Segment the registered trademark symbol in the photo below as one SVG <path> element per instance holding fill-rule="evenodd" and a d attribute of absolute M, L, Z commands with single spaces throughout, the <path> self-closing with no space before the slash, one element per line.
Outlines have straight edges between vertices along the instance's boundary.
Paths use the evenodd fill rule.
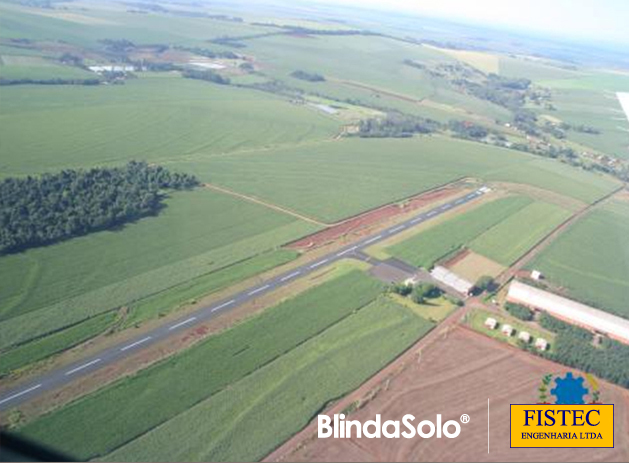
<path fill-rule="evenodd" d="M 460 416 L 460 421 L 465 424 L 469 422 L 470 420 L 470 416 L 466 414 L 464 414 Z"/>

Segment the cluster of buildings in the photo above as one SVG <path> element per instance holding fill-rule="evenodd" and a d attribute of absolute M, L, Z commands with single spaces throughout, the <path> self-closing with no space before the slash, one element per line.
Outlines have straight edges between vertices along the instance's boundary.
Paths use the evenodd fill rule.
<path fill-rule="evenodd" d="M 534 347 L 540 351 L 544 351 L 548 349 L 548 341 L 543 338 L 539 337 L 534 340 Z M 509 337 L 513 337 L 516 331 L 511 324 L 503 324 L 500 329 L 501 332 L 504 336 Z M 494 330 L 498 328 L 499 323 L 495 318 L 489 317 L 485 321 L 484 326 L 491 330 Z M 531 342 L 533 338 L 529 332 L 525 331 L 520 331 L 518 334 L 518 339 L 527 344 Z"/>

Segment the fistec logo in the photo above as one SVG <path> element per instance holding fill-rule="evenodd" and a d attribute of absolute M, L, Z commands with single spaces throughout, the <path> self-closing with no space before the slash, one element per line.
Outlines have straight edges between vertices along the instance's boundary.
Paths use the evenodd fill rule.
<path fill-rule="evenodd" d="M 597 383 L 591 375 L 587 377 L 590 389 L 584 387 L 584 377 L 576 377 L 568 372 L 565 378 L 555 378 L 555 387 L 549 392 L 558 399 L 553 403 L 549 403 L 548 389 L 553 381 L 553 375 L 545 375 L 539 390 L 540 403 L 533 405 L 511 404 L 510 432 L 511 448 L 524 448 L 543 447 L 547 448 L 560 447 L 568 448 L 588 447 L 609 448 L 614 447 L 614 405 L 600 403 L 600 395 Z M 590 397 L 588 403 L 584 400 L 585 395 Z"/>

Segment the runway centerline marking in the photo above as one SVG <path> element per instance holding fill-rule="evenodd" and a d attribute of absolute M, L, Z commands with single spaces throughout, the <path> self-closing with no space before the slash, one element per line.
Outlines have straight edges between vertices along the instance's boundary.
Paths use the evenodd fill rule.
<path fill-rule="evenodd" d="M 98 358 L 73 369 L 65 373 L 66 376 L 73 374 L 95 364 L 100 362 L 103 359 Z"/>
<path fill-rule="evenodd" d="M 33 391 L 41 387 L 42 385 L 41 383 L 24 390 L 14 394 L 4 399 L 0 400 L 0 404 L 7 402 L 23 395 Z"/>
<path fill-rule="evenodd" d="M 281 282 L 283 282 L 293 278 L 297 276 L 302 272 L 299 271 L 297 271 L 292 273 L 288 275 L 287 275 L 280 279 Z"/>
<path fill-rule="evenodd" d="M 124 352 L 125 351 L 132 348 L 137 346 L 146 342 L 152 338 L 151 336 L 147 336 L 147 337 L 128 345 L 121 348 L 120 351 Z"/>
<path fill-rule="evenodd" d="M 233 299 L 220 305 L 211 310 L 211 312 L 214 312 L 221 309 L 226 307 L 234 303 L 236 301 Z"/>
<path fill-rule="evenodd" d="M 256 289 L 249 292 L 248 295 L 253 295 L 265 290 L 269 288 L 270 286 L 271 285 L 267 284 L 261 287 Z"/>
<path fill-rule="evenodd" d="M 330 260 L 326 258 L 316 263 L 311 265 L 309 268 L 313 269 L 322 265 L 328 262 Z"/>
<path fill-rule="evenodd" d="M 169 331 L 176 329 L 182 326 L 192 322 L 196 320 L 196 317 L 190 317 L 188 319 L 178 323 L 170 327 L 169 326 Z"/>

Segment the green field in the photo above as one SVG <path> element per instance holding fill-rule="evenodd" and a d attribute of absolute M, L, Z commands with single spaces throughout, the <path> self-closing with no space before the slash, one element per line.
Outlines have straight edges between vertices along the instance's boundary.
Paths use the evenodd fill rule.
<path fill-rule="evenodd" d="M 352 390 L 388 363 L 403 350 L 430 330 L 433 324 L 421 318 L 408 309 L 382 297 L 261 369 L 213 397 L 199 404 L 104 458 L 119 461 L 152 461 L 156 460 L 179 461 L 258 461 L 309 422 L 328 403 Z"/>
<path fill-rule="evenodd" d="M 629 319 L 629 308 L 627 304 L 629 297 L 629 218 L 629 204 L 625 201 L 613 201 L 594 211 L 575 224 L 549 245 L 528 267 L 540 270 L 550 282 L 565 288 L 570 296 L 584 302 Z"/>
<path fill-rule="evenodd" d="M 522 196 L 513 196 L 495 200 L 470 211 L 456 216 L 448 221 L 443 222 L 386 249 L 388 253 L 413 265 L 429 268 L 439 259 L 469 243 L 482 234 L 532 203 L 532 199 Z"/>
<path fill-rule="evenodd" d="M 0 137 L 3 141 L 2 171 L 15 175 L 28 174 L 71 167 L 121 163 L 131 159 L 155 162 L 184 158 L 191 155 L 204 156 L 240 150 L 306 142 L 332 137 L 338 130 L 339 123 L 302 106 L 293 105 L 273 95 L 182 78 L 171 74 L 151 75 L 128 81 L 124 85 L 96 86 L 19 86 L 3 87 L 0 111 Z"/>
<path fill-rule="evenodd" d="M 60 243 L 0 258 L 0 279 L 5 283 L 0 290 L 0 348 L 5 348 L 74 324 L 110 309 L 125 305 L 265 252 L 315 230 L 313 225 L 263 207 L 206 189 L 198 189 L 191 192 L 176 193 L 166 201 L 166 207 L 158 216 L 145 218 L 122 229 L 95 233 Z"/>
<path fill-rule="evenodd" d="M 570 216 L 570 212 L 555 205 L 542 202 L 535 202 L 521 209 L 476 238 L 468 244 L 470 249 L 508 267 L 535 245 L 539 241 Z"/>
<path fill-rule="evenodd" d="M 179 414 L 237 381 L 333 325 L 373 300 L 382 289 L 381 284 L 359 271 L 351 271 L 284 302 L 229 330 L 214 336 L 180 354 L 146 369 L 35 421 L 21 430 L 22 434 L 59 449 L 82 460 L 102 456 Z M 388 351 L 375 349 L 378 359 Z M 309 351 L 317 358 L 317 349 Z"/>
<path fill-rule="evenodd" d="M 27 343 L 16 348 L 8 352 L 3 352 L 0 356 L 0 377 L 23 367 L 75 346 L 102 333 L 113 325 L 117 317 L 117 313 L 112 311 L 98 315 L 83 322 L 63 330 Z"/>
<path fill-rule="evenodd" d="M 225 186 L 234 190 L 261 198 L 328 222 L 333 222 L 383 204 L 393 202 L 465 176 L 530 184 L 589 202 L 593 201 L 615 188 L 617 183 L 607 178 L 572 168 L 564 164 L 514 151 L 476 143 L 436 136 L 407 139 L 349 139 L 303 147 L 208 158 L 176 163 L 173 167 L 180 170 L 194 172 L 203 180 Z"/>
<path fill-rule="evenodd" d="M 93 73 L 79 68 L 61 65 L 39 57 L 31 56 L 2 55 L 0 51 L 0 79 L 12 80 L 25 79 L 39 80 L 54 79 L 98 79 L 97 75 Z"/>

